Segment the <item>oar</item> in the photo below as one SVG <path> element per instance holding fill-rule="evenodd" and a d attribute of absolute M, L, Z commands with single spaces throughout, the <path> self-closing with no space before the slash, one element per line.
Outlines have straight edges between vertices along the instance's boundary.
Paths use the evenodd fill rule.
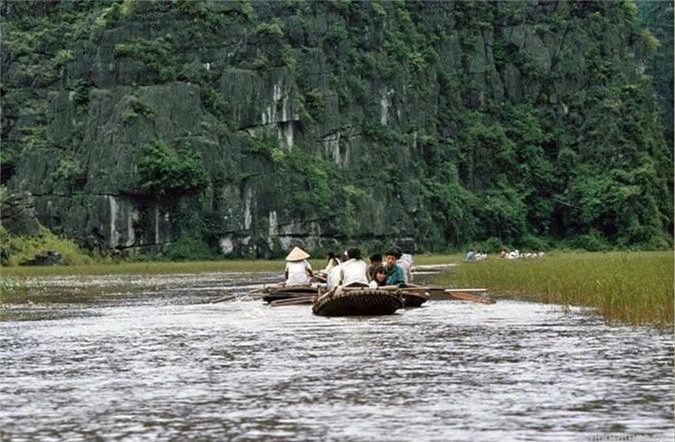
<path fill-rule="evenodd" d="M 401 290 L 408 292 L 427 292 L 430 290 L 426 287 L 412 286 L 405 286 L 401 287 Z"/>
<path fill-rule="evenodd" d="M 455 299 L 468 301 L 486 304 L 494 304 L 496 301 L 490 297 L 487 296 L 477 295 L 474 293 L 486 293 L 488 289 L 480 289 L 469 288 L 465 289 L 445 289 L 445 291 L 451 298 Z"/>
<path fill-rule="evenodd" d="M 387 290 L 392 291 L 401 290 L 402 288 L 396 285 L 386 285 L 384 286 L 380 286 L 375 289 L 380 290 Z"/>
<path fill-rule="evenodd" d="M 279 300 L 272 301 L 269 305 L 273 307 L 282 306 L 295 305 L 312 303 L 316 297 L 316 295 L 309 296 L 305 296 Z"/>
<path fill-rule="evenodd" d="M 324 282 L 323 283 L 327 282 L 327 276 L 325 276 L 322 274 L 318 274 L 314 273 L 312 277 L 320 282 Z"/>
<path fill-rule="evenodd" d="M 238 295 L 236 294 L 230 294 L 216 299 L 211 301 L 211 304 L 227 301 L 237 298 Z"/>

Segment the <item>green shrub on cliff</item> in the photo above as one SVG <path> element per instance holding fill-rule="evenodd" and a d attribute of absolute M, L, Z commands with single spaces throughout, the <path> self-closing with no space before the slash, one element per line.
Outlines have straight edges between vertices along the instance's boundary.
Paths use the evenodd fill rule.
<path fill-rule="evenodd" d="M 197 194 L 206 188 L 210 182 L 209 176 L 204 169 L 200 156 L 190 144 L 183 144 L 175 148 L 162 141 L 158 140 L 147 145 L 138 164 L 138 170 L 140 178 L 140 188 L 159 198 L 169 198 Z"/>
<path fill-rule="evenodd" d="M 93 263 L 93 258 L 89 256 L 79 248 L 75 241 L 59 237 L 51 232 L 47 229 L 43 228 L 39 235 L 31 236 L 14 236 L 9 234 L 4 227 L 0 226 L 0 249 L 2 249 L 8 254 L 7 258 L 2 260 L 2 266 L 16 266 L 35 257 L 39 253 L 49 250 L 58 252 L 68 265 L 80 265 Z"/>

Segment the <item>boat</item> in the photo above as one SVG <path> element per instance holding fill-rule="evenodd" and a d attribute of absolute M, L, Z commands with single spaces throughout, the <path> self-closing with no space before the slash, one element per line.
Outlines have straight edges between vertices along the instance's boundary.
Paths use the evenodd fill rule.
<path fill-rule="evenodd" d="M 430 299 L 429 293 L 425 291 L 415 290 L 408 290 L 404 288 L 401 291 L 404 302 L 404 307 L 419 307 L 423 304 Z"/>
<path fill-rule="evenodd" d="M 421 265 L 415 265 L 411 267 L 411 273 L 416 274 L 435 274 L 446 271 L 456 266 L 453 262 L 448 264 L 443 264 Z"/>
<path fill-rule="evenodd" d="M 484 288 L 451 288 L 444 290 L 451 299 L 461 300 L 486 304 L 494 304 L 497 302 L 487 294 L 488 289 Z"/>
<path fill-rule="evenodd" d="M 318 295 L 319 287 L 312 285 L 294 285 L 276 284 L 274 285 L 265 286 L 261 289 L 257 289 L 256 293 L 261 293 L 263 302 L 270 303 L 274 301 L 290 299 L 302 297 L 306 297 L 310 295 Z"/>
<path fill-rule="evenodd" d="M 374 288 L 362 287 L 337 287 L 318 297 L 314 302 L 312 306 L 313 313 L 320 316 L 370 316 L 389 315 L 394 314 L 396 310 L 404 307 L 404 301 L 400 290 L 386 290 Z"/>
<path fill-rule="evenodd" d="M 449 299 L 467 301 L 486 304 L 494 304 L 496 301 L 488 295 L 488 288 L 447 288 L 435 286 L 423 286 L 410 284 L 402 288 L 404 297 L 412 298 L 413 294 L 427 294 L 427 299 L 441 300 L 445 300 Z M 411 299 L 411 303 L 415 301 Z M 408 306 L 406 302 L 406 307 Z"/>

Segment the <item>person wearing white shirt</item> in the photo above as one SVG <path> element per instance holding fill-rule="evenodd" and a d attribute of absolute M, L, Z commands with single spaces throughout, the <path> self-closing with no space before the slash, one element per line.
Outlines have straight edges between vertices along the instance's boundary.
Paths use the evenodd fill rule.
<path fill-rule="evenodd" d="M 367 274 L 368 270 L 368 265 L 361 257 L 361 253 L 360 249 L 354 247 L 347 250 L 347 256 L 348 260 L 342 263 L 339 267 L 338 280 L 340 285 L 344 287 L 353 286 L 368 286 L 369 282 Z"/>
<path fill-rule="evenodd" d="M 295 247 L 286 258 L 286 264 L 284 272 L 286 280 L 286 285 L 309 285 L 311 281 L 310 279 L 312 275 L 312 268 L 310 264 L 307 260 L 310 256 L 308 253 L 298 247 Z"/>

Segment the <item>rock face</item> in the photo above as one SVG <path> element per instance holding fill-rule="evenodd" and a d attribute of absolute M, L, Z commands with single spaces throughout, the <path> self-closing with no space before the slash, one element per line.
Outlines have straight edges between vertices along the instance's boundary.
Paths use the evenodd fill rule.
<path fill-rule="evenodd" d="M 453 217 L 451 196 L 437 209 L 434 184 L 441 176 L 477 192 L 497 180 L 475 171 L 482 160 L 478 151 L 468 154 L 457 146 L 468 139 L 461 114 L 488 115 L 504 103 L 536 103 L 553 119 L 568 119 L 568 99 L 587 83 L 593 67 L 582 49 L 588 36 L 579 23 L 594 12 L 622 17 L 618 6 L 592 2 L 593 12 L 566 2 L 476 4 L 465 2 L 394 3 L 326 2 L 179 2 L 72 3 L 29 4 L 5 3 L 5 14 L 12 23 L 3 58 L 3 98 L 7 101 L 2 131 L 3 146 L 14 154 L 3 166 L 3 181 L 12 191 L 33 193 L 36 206 L 9 204 L 2 221 L 9 230 L 26 232 L 36 229 L 35 213 L 44 226 L 96 246 L 130 251 L 159 249 L 185 235 L 202 236 L 227 255 L 278 256 L 298 241 L 310 248 L 351 241 L 387 244 L 405 239 L 413 248 L 464 240 L 446 222 Z M 194 191 L 158 192 L 143 164 L 167 166 L 146 161 L 146 147 L 159 140 L 179 152 L 196 152 L 209 184 Z M 640 61 L 627 41 L 634 37 L 625 29 L 603 44 L 608 54 L 620 49 L 629 76 Z M 32 47 L 16 35 L 37 31 L 21 20 L 32 15 L 69 24 L 65 34 L 57 27 L 45 31 Z M 192 177 L 168 173 L 176 182 L 187 183 Z"/>
<path fill-rule="evenodd" d="M 41 228 L 35 208 L 35 203 L 32 195 L 28 192 L 19 192 L 21 193 L 10 194 L 2 203 L 0 210 L 0 221 L 2 225 L 10 234 L 20 236 L 29 236 L 38 235 Z"/>

